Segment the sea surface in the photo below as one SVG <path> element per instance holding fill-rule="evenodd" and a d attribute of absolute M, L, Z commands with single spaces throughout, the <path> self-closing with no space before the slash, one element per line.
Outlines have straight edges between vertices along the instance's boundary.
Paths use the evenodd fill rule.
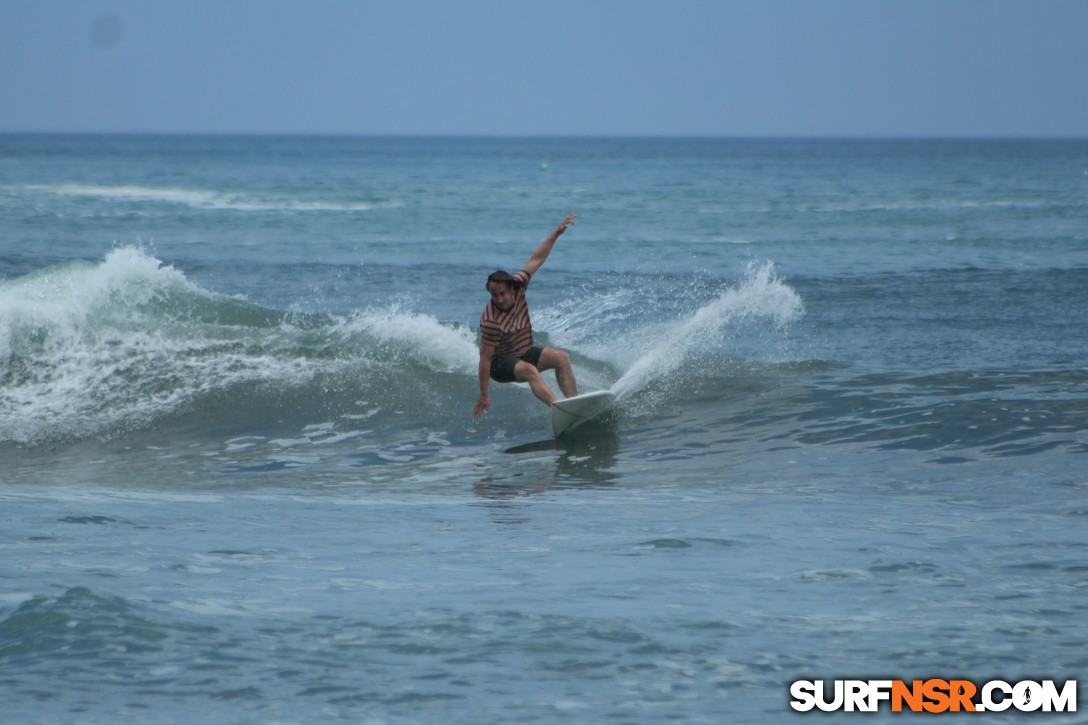
<path fill-rule="evenodd" d="M 789 683 L 799 679 L 1078 679 L 1088 670 L 1088 140 L 529 139 L 18 135 L 0 135 L 0 718 L 12 723 L 747 723 L 801 720 L 887 722 L 918 719 L 899 714 L 798 715 L 790 707 Z M 612 389 L 619 402 L 608 418 L 555 441 L 544 408 L 523 385 L 492 385 L 492 411 L 475 424 L 477 327 L 490 271 L 517 269 L 570 211 L 578 215 L 528 290 L 538 341 L 570 351 L 581 390 Z M 1031 716 L 1031 722 L 1084 722 L 1071 713 Z M 986 721 L 1016 721 L 1014 710 Z"/>

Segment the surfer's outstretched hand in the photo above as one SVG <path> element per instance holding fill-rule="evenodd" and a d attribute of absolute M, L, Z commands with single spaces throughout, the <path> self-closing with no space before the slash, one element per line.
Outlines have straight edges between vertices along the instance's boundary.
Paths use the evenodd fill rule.
<path fill-rule="evenodd" d="M 473 420 L 478 420 L 481 415 L 489 410 L 490 404 L 489 396 L 481 396 L 478 400 L 473 410 L 472 414 Z"/>

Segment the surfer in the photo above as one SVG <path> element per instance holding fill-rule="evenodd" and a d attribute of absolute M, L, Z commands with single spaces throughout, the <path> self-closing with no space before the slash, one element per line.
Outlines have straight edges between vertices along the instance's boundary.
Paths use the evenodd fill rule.
<path fill-rule="evenodd" d="M 565 397 L 577 396 L 577 386 L 568 353 L 558 348 L 535 346 L 525 291 L 533 275 L 548 257 L 556 241 L 575 222 L 573 212 L 542 242 L 522 269 L 514 275 L 502 270 L 494 272 L 488 277 L 486 288 L 492 297 L 482 313 L 480 323 L 479 396 L 472 413 L 474 420 L 490 409 L 489 382 L 527 382 L 535 396 L 549 406 L 557 397 L 542 378 L 541 372 L 554 369 L 557 383 Z"/>

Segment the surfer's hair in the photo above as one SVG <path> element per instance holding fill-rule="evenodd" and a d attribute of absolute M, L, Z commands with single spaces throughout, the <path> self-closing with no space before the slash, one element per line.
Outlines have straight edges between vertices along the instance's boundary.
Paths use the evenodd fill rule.
<path fill-rule="evenodd" d="M 488 276 L 485 288 L 489 290 L 489 285 L 493 282 L 503 283 L 515 289 L 520 289 L 524 286 L 521 281 L 503 270 L 498 270 Z"/>

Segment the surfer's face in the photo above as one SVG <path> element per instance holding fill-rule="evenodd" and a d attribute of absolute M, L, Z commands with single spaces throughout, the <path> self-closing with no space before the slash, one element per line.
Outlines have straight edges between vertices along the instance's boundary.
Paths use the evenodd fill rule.
<path fill-rule="evenodd" d="M 510 310 L 513 306 L 514 302 L 514 288 L 507 284 L 502 282 L 492 282 L 488 283 L 488 292 L 490 292 L 492 304 L 503 312 Z"/>

